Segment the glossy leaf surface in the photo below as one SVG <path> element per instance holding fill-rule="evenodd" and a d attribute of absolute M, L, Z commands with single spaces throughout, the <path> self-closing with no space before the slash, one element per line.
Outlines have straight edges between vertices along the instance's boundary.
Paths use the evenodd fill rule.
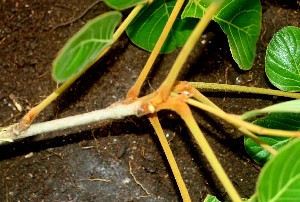
<path fill-rule="evenodd" d="M 249 1 L 241 0 L 225 0 L 222 7 L 218 13 L 214 16 L 213 20 L 219 24 L 221 28 L 227 36 L 231 52 L 234 59 L 240 68 L 244 70 L 247 70 L 251 68 L 253 64 L 256 52 L 256 45 L 260 33 L 261 25 L 262 14 L 260 2 L 259 0 L 253 0 Z M 184 11 L 182 15 L 183 18 L 189 17 L 200 18 L 204 15 L 205 10 L 207 9 L 210 4 L 212 0 L 190 0 Z"/>
<path fill-rule="evenodd" d="M 203 202 L 220 202 L 215 196 L 208 194 L 204 200 Z"/>
<path fill-rule="evenodd" d="M 300 129 L 300 114 L 298 113 L 270 113 L 269 115 L 263 118 L 254 121 L 254 124 L 269 128 L 287 130 L 291 130 L 296 131 Z M 267 162 L 270 157 L 270 153 L 265 150 L 259 145 L 251 139 L 247 137 L 245 137 L 244 142 L 246 151 L 254 160 L 256 162 L 261 165 L 262 165 L 266 162 Z M 291 138 L 259 136 L 259 138 L 268 144 L 272 147 L 277 150 L 283 146 L 287 144 L 288 144 L 291 139 Z"/>
<path fill-rule="evenodd" d="M 285 202 L 300 201 L 300 163 L 299 159 L 300 149 L 300 140 L 298 139 L 281 149 L 279 153 L 275 157 L 270 159 L 263 168 L 259 176 L 257 185 L 256 189 L 257 201 L 262 202 L 269 201 L 267 202 L 276 201 L 283 201 Z"/>
<path fill-rule="evenodd" d="M 68 41 L 58 54 L 53 63 L 53 76 L 56 81 L 60 83 L 64 82 L 70 78 L 70 77 L 79 72 L 84 68 L 94 63 L 97 59 L 99 55 L 105 48 L 109 46 L 114 42 L 113 35 L 116 27 L 121 19 L 121 13 L 117 11 L 113 11 L 101 15 L 97 17 L 90 21 L 82 28 L 70 39 Z"/>
<path fill-rule="evenodd" d="M 287 91 L 300 92 L 300 28 L 290 26 L 282 29 L 274 35 L 271 41 L 268 46 L 266 54 L 266 59 L 265 70 L 269 80 L 275 86 L 281 90 Z"/>
<path fill-rule="evenodd" d="M 127 33 L 132 42 L 138 46 L 148 51 L 152 51 L 163 29 L 166 24 L 169 17 L 175 5 L 176 0 L 156 0 L 149 5 L 145 6 L 139 13 L 127 29 Z M 181 20 L 179 16 L 175 21 L 175 22 L 161 50 L 161 53 L 168 53 L 173 51 L 178 47 L 183 46 L 198 21 L 199 20 L 193 19 L 185 19 Z"/>

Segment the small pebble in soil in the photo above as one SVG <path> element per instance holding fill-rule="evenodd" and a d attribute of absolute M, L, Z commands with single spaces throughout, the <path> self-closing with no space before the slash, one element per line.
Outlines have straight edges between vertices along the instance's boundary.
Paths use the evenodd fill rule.
<path fill-rule="evenodd" d="M 241 84 L 242 81 L 241 80 L 239 77 L 236 77 L 235 82 L 237 84 Z"/>
<path fill-rule="evenodd" d="M 128 178 L 126 178 L 122 180 L 123 185 L 124 184 L 127 184 L 131 182 L 132 181 Z"/>
<path fill-rule="evenodd" d="M 123 145 L 123 147 L 122 145 L 118 153 L 117 158 L 120 159 L 121 158 L 126 154 L 128 146 L 127 145 Z"/>
<path fill-rule="evenodd" d="M 32 157 L 33 156 L 33 152 L 31 152 L 25 155 L 26 160 L 27 159 Z"/>

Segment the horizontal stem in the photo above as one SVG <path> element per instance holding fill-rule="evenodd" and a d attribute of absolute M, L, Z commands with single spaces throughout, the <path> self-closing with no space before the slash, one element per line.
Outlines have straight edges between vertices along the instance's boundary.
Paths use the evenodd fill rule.
<path fill-rule="evenodd" d="M 266 150 L 273 155 L 276 155 L 277 153 L 277 151 L 260 139 L 253 133 L 247 129 L 234 125 L 240 131 L 245 134 L 245 135 L 253 140 Z M 201 93 L 198 90 L 194 89 L 192 93 L 194 98 L 200 102 L 201 102 L 216 109 L 220 111 L 220 113 L 225 113 L 225 112 L 211 101 Z"/>
<path fill-rule="evenodd" d="M 23 132 L 19 135 L 15 135 L 12 129 L 0 134 L 0 139 L 6 139 L 15 140 L 36 135 L 71 128 L 73 127 L 86 125 L 99 122 L 99 121 L 111 119 L 120 119 L 132 115 L 137 115 L 141 104 L 139 100 L 130 104 L 124 104 L 120 103 L 114 104 L 107 108 L 86 113 L 68 117 L 54 120 L 40 123 L 32 124 L 27 130 Z M 0 140 L 0 144 L 2 143 Z"/>
<path fill-rule="evenodd" d="M 219 117 L 236 126 L 239 127 L 245 128 L 254 133 L 261 135 L 271 136 L 284 137 L 300 137 L 300 132 L 298 131 L 290 131 L 273 129 L 265 128 L 248 122 L 244 121 L 237 116 L 235 115 L 225 113 L 227 112 L 222 113 L 221 111 L 216 109 L 213 107 L 204 104 L 192 99 L 188 99 L 187 102 L 189 104 L 211 113 Z"/>
<path fill-rule="evenodd" d="M 276 155 L 278 152 L 272 147 L 262 140 L 257 136 L 253 133 L 247 129 L 245 128 L 239 127 L 238 130 L 240 131 L 246 136 L 250 138 L 258 144 L 264 149 L 270 153 L 272 155 Z"/>
<path fill-rule="evenodd" d="M 300 99 L 300 94 L 298 93 L 286 92 L 278 90 L 267 89 L 263 88 L 252 87 L 235 85 L 223 84 L 214 83 L 196 82 L 189 82 L 192 86 L 198 89 L 208 89 L 224 91 L 239 92 L 247 93 L 260 94 L 270 95 L 286 97 Z"/>
<path fill-rule="evenodd" d="M 43 110 L 53 101 L 59 96 L 67 89 L 85 72 L 97 61 L 105 54 L 108 52 L 111 47 L 110 45 L 109 47 L 107 47 L 98 55 L 96 59 L 92 61 L 88 64 L 79 72 L 71 77 L 46 98 L 39 104 L 31 109 L 14 128 L 16 133 L 20 133 L 23 131 L 28 128 L 28 127 L 38 114 Z M 135 7 L 120 26 L 115 32 L 113 36 L 114 42 L 118 39 L 132 21 L 143 7 L 146 4 L 140 4 Z M 28 117 L 30 118 L 28 121 Z"/>

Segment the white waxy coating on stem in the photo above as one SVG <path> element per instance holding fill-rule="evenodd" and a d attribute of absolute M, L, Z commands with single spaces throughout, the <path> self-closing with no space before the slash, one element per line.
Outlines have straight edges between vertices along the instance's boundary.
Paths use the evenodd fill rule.
<path fill-rule="evenodd" d="M 129 104 L 124 104 L 120 103 L 114 104 L 107 108 L 86 113 L 68 117 L 54 120 L 35 124 L 31 125 L 28 129 L 19 135 L 16 135 L 8 131 L 1 134 L 0 139 L 4 139 L 9 138 L 15 140 L 36 135 L 55 131 L 62 130 L 73 127 L 86 125 L 99 122 L 100 121 L 111 119 L 120 119 L 126 117 L 126 116 L 137 115 L 141 104 L 139 101 Z"/>

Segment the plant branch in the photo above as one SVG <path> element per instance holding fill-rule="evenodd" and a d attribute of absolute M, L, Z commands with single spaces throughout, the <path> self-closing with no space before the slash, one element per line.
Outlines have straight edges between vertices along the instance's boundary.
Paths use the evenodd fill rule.
<path fill-rule="evenodd" d="M 73 76 L 64 83 L 46 98 L 39 104 L 31 109 L 21 120 L 14 128 L 15 133 L 18 134 L 27 129 L 38 114 L 54 100 L 59 96 L 68 88 L 85 72 L 98 60 L 109 50 L 111 46 L 108 47 L 102 51 L 96 59 L 90 63 L 78 73 Z M 142 8 L 145 4 L 140 4 L 135 7 L 120 26 L 115 32 L 113 36 L 115 42 L 118 39 L 125 30 L 130 23 Z"/>
<path fill-rule="evenodd" d="M 182 94 L 179 96 L 173 97 L 169 97 L 166 101 L 160 104 L 157 108 L 157 110 L 161 110 L 165 109 L 172 110 L 179 114 L 184 121 L 191 132 L 197 143 L 201 149 L 214 171 L 220 181 L 233 201 L 242 201 L 240 197 L 223 168 L 213 151 L 205 137 L 198 126 L 193 116 L 189 107 L 186 103 L 187 99 L 188 99 L 187 95 Z"/>
<path fill-rule="evenodd" d="M 186 81 L 180 81 L 176 83 L 172 90 L 173 92 L 181 94 L 182 93 L 187 93 L 190 95 L 188 96 L 194 97 L 194 98 L 202 103 L 206 104 L 219 110 L 221 110 L 219 107 L 205 96 L 188 82 Z M 171 96 L 173 94 L 172 92 Z"/>
<path fill-rule="evenodd" d="M 300 132 L 298 131 L 293 131 L 279 130 L 266 128 L 247 122 L 242 120 L 239 116 L 230 114 L 227 114 L 226 112 L 218 110 L 210 106 L 204 104 L 192 99 L 188 99 L 187 102 L 189 104 L 211 113 L 238 127 L 241 127 L 260 135 L 274 136 L 283 137 L 300 137 Z"/>
<path fill-rule="evenodd" d="M 113 37 L 115 41 L 119 38 L 128 26 L 137 15 L 142 8 L 143 8 L 145 4 L 138 4 L 140 5 L 136 5 L 132 11 L 130 13 L 119 27 L 115 32 Z"/>
<path fill-rule="evenodd" d="M 174 176 L 184 202 L 190 202 L 191 200 L 189 194 L 178 167 L 174 156 L 167 140 L 164 133 L 159 121 L 156 113 L 152 114 L 147 116 L 152 125 L 158 137 L 164 152 L 166 156 Z"/>
<path fill-rule="evenodd" d="M 239 92 L 248 93 L 261 94 L 270 95 L 287 97 L 292 98 L 300 99 L 300 94 L 298 93 L 286 92 L 278 90 L 267 89 L 263 88 L 251 87 L 234 85 L 222 84 L 213 83 L 195 82 L 188 82 L 194 87 L 200 89 L 208 89 L 224 91 Z"/>
<path fill-rule="evenodd" d="M 177 57 L 168 75 L 158 90 L 158 93 L 162 95 L 161 96 L 163 100 L 167 98 L 170 95 L 171 89 L 173 86 L 183 65 L 187 59 L 190 53 L 208 25 L 216 12 L 218 11 L 224 1 L 217 1 L 213 1 L 206 11 L 204 15 L 201 19 L 197 24 L 190 36 Z"/>
<path fill-rule="evenodd" d="M 141 101 L 137 101 L 130 104 L 116 103 L 104 109 L 94 111 L 86 113 L 68 117 L 54 120 L 40 123 L 33 124 L 25 131 L 18 135 L 15 134 L 11 126 L 6 132 L 0 131 L 0 144 L 3 143 L 1 140 L 12 141 L 19 139 L 36 135 L 65 129 L 89 124 L 96 123 L 103 120 L 112 119 L 119 119 L 123 118 L 127 116 L 134 115 L 138 116 L 141 108 Z"/>
<path fill-rule="evenodd" d="M 270 154 L 275 155 L 279 152 L 276 150 L 271 146 L 265 142 L 260 139 L 259 138 L 259 137 L 252 132 L 245 128 L 241 127 L 234 126 L 238 128 L 238 130 L 245 134 L 246 136 L 250 138 L 258 144 L 264 149 L 270 153 Z"/>
<path fill-rule="evenodd" d="M 200 92 L 192 86 L 187 82 L 178 82 L 173 89 L 176 93 L 182 93 L 187 92 L 197 100 L 199 101 L 220 111 L 220 113 L 225 113 L 223 110 L 216 105 L 210 100 Z M 266 150 L 273 155 L 277 155 L 277 151 L 260 139 L 253 133 L 247 129 L 235 125 L 235 127 L 247 136 L 253 140 Z"/>
<path fill-rule="evenodd" d="M 127 99 L 128 98 L 134 99 L 138 97 L 141 87 L 146 78 L 158 55 L 170 31 L 173 25 L 182 6 L 184 2 L 184 0 L 178 0 L 175 5 L 169 18 L 159 38 L 144 67 L 133 87 L 128 91 L 127 95 Z"/>
<path fill-rule="evenodd" d="M 209 162 L 218 178 L 221 182 L 232 200 L 232 201 L 236 202 L 237 201 L 242 201 L 241 198 L 231 182 L 229 178 L 217 158 L 205 137 L 201 131 L 192 115 L 193 114 L 187 114 L 185 111 L 183 115 L 182 113 L 181 116 L 190 130 L 201 149 L 204 154 Z"/>

